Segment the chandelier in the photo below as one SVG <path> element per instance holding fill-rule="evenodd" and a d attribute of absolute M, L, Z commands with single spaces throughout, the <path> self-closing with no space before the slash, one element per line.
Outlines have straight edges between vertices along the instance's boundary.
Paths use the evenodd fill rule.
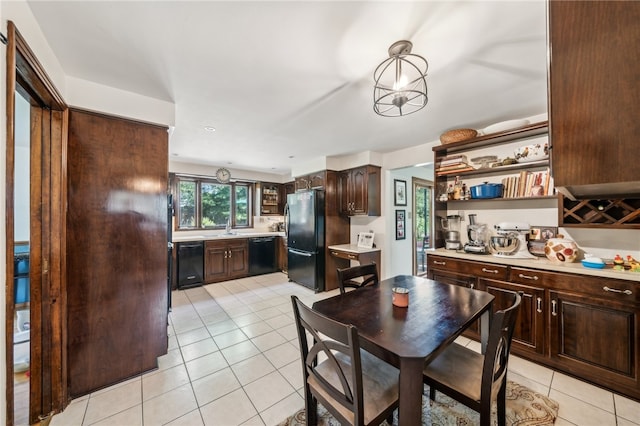
<path fill-rule="evenodd" d="M 374 91 L 374 110 L 378 115 L 394 117 L 411 114 L 423 108 L 428 103 L 426 78 L 428 63 L 422 56 L 411 54 L 412 45 L 410 41 L 402 40 L 394 43 L 388 49 L 389 57 L 378 66 L 374 73 L 375 86 Z"/>

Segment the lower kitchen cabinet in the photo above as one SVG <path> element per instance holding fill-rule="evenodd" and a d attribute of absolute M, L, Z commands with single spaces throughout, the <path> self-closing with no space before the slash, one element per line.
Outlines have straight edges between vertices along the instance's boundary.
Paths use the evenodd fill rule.
<path fill-rule="evenodd" d="M 278 269 L 286 273 L 288 265 L 287 242 L 287 237 L 278 237 L 277 246 L 277 259 Z"/>
<path fill-rule="evenodd" d="M 428 277 L 435 280 L 487 291 L 495 296 L 494 311 L 507 307 L 506 291 L 521 292 L 522 300 L 513 337 L 512 353 L 594 383 L 635 399 L 640 399 L 640 284 L 633 281 L 579 274 L 550 271 L 474 261 L 435 255 L 427 255 Z M 477 338 L 476 329 L 466 336 Z"/>
<path fill-rule="evenodd" d="M 235 238 L 216 241 L 206 241 L 205 246 L 205 257 L 204 261 L 205 275 L 205 283 L 212 283 L 247 276 L 249 271 L 248 258 L 248 242 L 246 238 Z"/>
<path fill-rule="evenodd" d="M 491 294 L 495 297 L 493 306 L 494 312 L 508 308 L 511 304 L 512 299 L 507 292 L 518 292 L 521 296 L 521 302 L 514 330 L 512 344 L 512 349 L 516 352 L 521 353 L 521 351 L 526 352 L 544 353 L 544 313 L 543 309 L 544 293 L 544 289 L 510 282 L 501 281 L 479 278 L 478 289 L 485 291 Z"/>

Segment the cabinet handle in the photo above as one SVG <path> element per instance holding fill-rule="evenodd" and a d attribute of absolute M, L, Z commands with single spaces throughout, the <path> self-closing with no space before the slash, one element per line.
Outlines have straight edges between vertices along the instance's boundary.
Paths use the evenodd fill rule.
<path fill-rule="evenodd" d="M 446 262 L 442 261 L 435 261 L 434 259 L 433 263 L 437 265 L 442 265 L 442 266 L 446 265 Z"/>
<path fill-rule="evenodd" d="M 543 298 L 539 297 L 537 299 L 537 311 L 538 313 L 542 313 L 542 299 Z"/>
<path fill-rule="evenodd" d="M 197 278 L 196 277 L 195 275 L 193 275 L 185 277 L 190 280 L 193 279 Z"/>
<path fill-rule="evenodd" d="M 228 251 L 226 250 L 225 249 L 224 256 L 225 259 L 228 258 Z"/>
<path fill-rule="evenodd" d="M 551 312 L 553 316 L 557 316 L 557 302 L 554 300 L 551 301 L 552 305 L 552 312 Z"/>
<path fill-rule="evenodd" d="M 232 256 L 232 252 L 230 249 L 228 252 L 228 258 L 231 258 Z"/>
<path fill-rule="evenodd" d="M 499 272 L 500 271 L 496 270 L 487 269 L 483 267 L 482 270 L 482 272 L 489 273 L 498 274 Z"/>
<path fill-rule="evenodd" d="M 616 293 L 621 293 L 627 295 L 632 295 L 632 291 L 628 289 L 622 290 L 611 288 L 604 286 L 603 289 L 604 291 Z"/>
<path fill-rule="evenodd" d="M 349 254 L 348 257 L 350 259 L 356 259 L 359 258 L 355 255 L 353 255 Z"/>
<path fill-rule="evenodd" d="M 474 289 L 475 284 L 474 283 L 470 283 L 469 287 L 470 289 Z"/>
<path fill-rule="evenodd" d="M 531 276 L 522 274 L 518 274 L 518 277 L 525 279 L 534 280 L 538 281 L 537 280 L 539 279 L 538 276 Z"/>

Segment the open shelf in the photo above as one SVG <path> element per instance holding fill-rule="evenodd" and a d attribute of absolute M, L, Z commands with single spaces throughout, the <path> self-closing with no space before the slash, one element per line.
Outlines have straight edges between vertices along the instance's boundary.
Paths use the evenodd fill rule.
<path fill-rule="evenodd" d="M 569 227 L 599 227 L 630 229 L 640 229 L 640 199 L 587 200 L 579 200 L 573 201 L 563 196 L 562 195 L 559 212 L 559 222 L 560 226 Z"/>

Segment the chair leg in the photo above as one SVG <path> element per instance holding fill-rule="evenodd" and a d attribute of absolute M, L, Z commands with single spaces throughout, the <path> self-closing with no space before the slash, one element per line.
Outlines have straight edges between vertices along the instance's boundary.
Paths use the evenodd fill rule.
<path fill-rule="evenodd" d="M 317 426 L 318 422 L 318 417 L 317 413 L 318 403 L 317 399 L 307 390 L 306 393 L 305 407 L 306 411 L 306 426 Z"/>
<path fill-rule="evenodd" d="M 497 420 L 498 426 L 506 426 L 506 380 L 504 380 L 498 392 L 497 397 Z"/>
<path fill-rule="evenodd" d="M 393 425 L 394 411 L 391 411 L 387 417 L 387 419 L 386 420 L 389 425 Z"/>
<path fill-rule="evenodd" d="M 434 386 L 430 386 L 429 395 L 430 400 L 435 401 L 436 391 Z"/>

